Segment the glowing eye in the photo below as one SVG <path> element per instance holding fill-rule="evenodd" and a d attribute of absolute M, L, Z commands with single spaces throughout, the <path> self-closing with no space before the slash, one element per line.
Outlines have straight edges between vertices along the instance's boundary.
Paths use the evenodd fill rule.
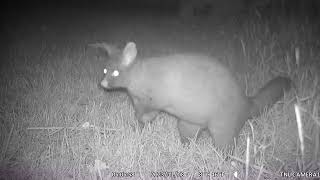
<path fill-rule="evenodd" d="M 118 70 L 114 70 L 116 71 L 113 71 L 112 76 L 118 77 L 117 76 L 119 75 L 119 71 Z"/>
<path fill-rule="evenodd" d="M 106 68 L 103 70 L 104 74 L 107 74 L 107 69 Z"/>

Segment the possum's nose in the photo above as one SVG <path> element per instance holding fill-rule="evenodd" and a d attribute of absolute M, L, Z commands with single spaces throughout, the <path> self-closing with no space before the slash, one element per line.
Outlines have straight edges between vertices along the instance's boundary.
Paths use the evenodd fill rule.
<path fill-rule="evenodd" d="M 100 85 L 104 88 L 108 88 L 109 86 L 108 85 L 108 81 L 104 79 L 104 80 L 101 81 Z"/>

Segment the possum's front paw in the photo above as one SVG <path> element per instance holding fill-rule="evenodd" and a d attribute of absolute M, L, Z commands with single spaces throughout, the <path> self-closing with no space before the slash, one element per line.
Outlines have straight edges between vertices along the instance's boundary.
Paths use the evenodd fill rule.
<path fill-rule="evenodd" d="M 153 111 L 151 112 L 150 112 L 143 114 L 139 120 L 144 123 L 148 123 L 153 121 L 159 113 L 158 111 Z"/>

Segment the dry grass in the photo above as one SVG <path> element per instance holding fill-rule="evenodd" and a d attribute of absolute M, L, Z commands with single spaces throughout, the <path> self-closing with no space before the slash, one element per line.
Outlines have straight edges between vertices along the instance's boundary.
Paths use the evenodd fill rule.
<path fill-rule="evenodd" d="M 86 16 L 81 21 L 60 16 L 59 23 L 54 21 L 35 24 L 19 24 L 25 29 L 30 29 L 23 32 L 8 32 L 17 37 L 11 44 L 1 71 L 0 146 L 0 179 L 10 177 L 19 179 L 94 179 L 100 177 L 108 179 L 115 175 L 133 176 L 135 178 L 147 179 L 162 172 L 169 172 L 177 176 L 184 175 L 185 180 L 197 177 L 201 171 L 206 178 L 216 172 L 223 172 L 221 179 L 234 179 L 235 171 L 240 179 L 254 179 L 281 178 L 282 172 L 319 172 L 319 129 L 320 125 L 319 114 L 319 43 L 314 32 L 314 26 L 307 22 L 296 22 L 279 19 L 277 23 L 261 19 L 248 20 L 242 27 L 230 25 L 212 26 L 208 23 L 196 25 L 192 28 L 187 24 L 181 24 L 175 18 L 160 18 L 156 20 L 139 17 L 129 19 L 122 17 L 110 18 L 102 14 Z M 126 94 L 120 92 L 106 93 L 97 87 L 103 71 L 103 61 L 96 57 L 86 48 L 86 44 L 96 41 L 105 41 L 122 45 L 127 41 L 136 41 L 141 56 L 149 56 L 167 54 L 175 52 L 194 52 L 207 53 L 218 57 L 232 69 L 248 95 L 253 93 L 267 81 L 278 74 L 290 76 L 297 87 L 285 95 L 284 99 L 262 116 L 248 121 L 240 136 L 234 154 L 226 161 L 227 153 L 216 150 L 206 133 L 188 147 L 184 147 L 180 142 L 175 119 L 163 113 L 152 123 L 146 126 L 140 135 L 133 130 L 137 125 L 131 104 Z M 300 108 L 303 145 L 299 139 L 294 103 Z"/>

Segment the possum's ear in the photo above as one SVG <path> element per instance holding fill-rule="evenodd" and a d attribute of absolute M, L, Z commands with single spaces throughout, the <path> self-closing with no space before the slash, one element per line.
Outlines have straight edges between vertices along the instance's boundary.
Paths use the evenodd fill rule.
<path fill-rule="evenodd" d="M 136 44 L 133 42 L 128 42 L 123 51 L 122 64 L 126 66 L 130 65 L 133 61 L 134 63 L 135 57 L 136 59 L 137 53 Z"/>
<path fill-rule="evenodd" d="M 108 54 L 110 56 L 112 56 L 119 53 L 121 51 L 116 47 L 115 46 L 102 42 L 104 43 L 100 43 L 88 44 L 89 47 L 91 47 L 102 50 Z"/>

